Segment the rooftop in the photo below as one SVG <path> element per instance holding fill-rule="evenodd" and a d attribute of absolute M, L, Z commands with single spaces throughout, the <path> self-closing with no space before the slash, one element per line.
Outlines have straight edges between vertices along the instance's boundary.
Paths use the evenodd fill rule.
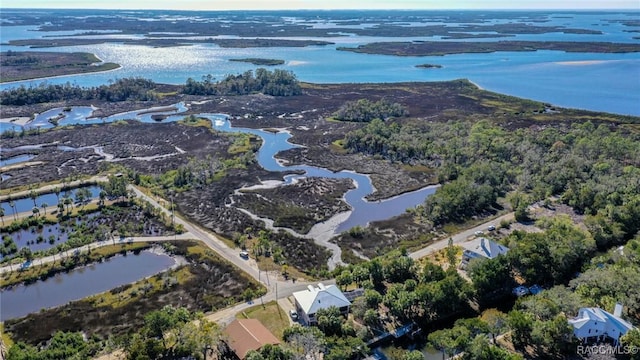
<path fill-rule="evenodd" d="M 306 314 L 313 314 L 318 311 L 316 310 L 328 308 L 332 306 L 339 307 L 350 306 L 351 302 L 347 299 L 340 289 L 333 285 L 326 286 L 320 282 L 317 287 L 310 285 L 307 290 L 298 291 L 293 293 L 293 296 Z"/>
<path fill-rule="evenodd" d="M 607 323 L 616 328 L 623 334 L 635 327 L 623 319 L 602 309 L 594 307 L 590 308 L 580 308 L 578 317 L 569 320 L 569 322 L 574 328 L 578 329 L 588 324 L 592 320 Z"/>
<path fill-rule="evenodd" d="M 277 345 L 281 343 L 258 319 L 236 319 L 228 325 L 224 332 L 228 337 L 229 341 L 228 344 L 235 353 L 240 359 L 244 359 L 249 351 L 254 350 L 258 350 L 263 346 L 269 344 Z"/>
<path fill-rule="evenodd" d="M 501 254 L 504 254 L 508 252 L 509 248 L 506 247 L 484 237 L 481 237 L 461 244 L 464 249 L 477 255 L 491 259 L 496 257 Z"/>

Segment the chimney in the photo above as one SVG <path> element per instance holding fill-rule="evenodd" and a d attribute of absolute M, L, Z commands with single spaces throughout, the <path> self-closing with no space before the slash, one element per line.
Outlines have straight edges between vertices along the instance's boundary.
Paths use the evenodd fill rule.
<path fill-rule="evenodd" d="M 614 310 L 614 311 L 613 315 L 617 317 L 621 317 L 623 308 L 623 305 L 619 303 L 616 303 Z"/>

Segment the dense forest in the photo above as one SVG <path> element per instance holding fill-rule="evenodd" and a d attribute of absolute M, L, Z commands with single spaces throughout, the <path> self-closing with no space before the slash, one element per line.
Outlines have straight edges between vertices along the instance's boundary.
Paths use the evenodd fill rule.
<path fill-rule="evenodd" d="M 157 99 L 153 91 L 156 85 L 153 81 L 141 78 L 125 78 L 116 80 L 112 84 L 86 88 L 67 83 L 59 85 L 47 84 L 43 83 L 37 86 L 29 87 L 21 86 L 17 88 L 2 91 L 0 94 L 0 104 L 20 106 L 41 103 L 84 99 L 89 100 L 100 100 L 113 102 L 120 101 L 145 101 Z"/>
<path fill-rule="evenodd" d="M 635 133 L 612 129 L 611 125 L 588 122 L 542 128 L 523 128 L 511 131 L 489 121 L 454 121 L 446 123 L 403 123 L 375 120 L 362 128 L 347 134 L 343 145 L 351 151 L 380 156 L 390 160 L 415 165 L 422 165 L 436 169 L 439 180 L 444 184 L 425 203 L 421 211 L 424 218 L 436 225 L 452 222 L 460 222 L 493 209 L 498 198 L 506 195 L 520 221 L 527 218 L 526 208 L 532 203 L 555 196 L 581 214 L 586 215 L 585 223 L 592 233 L 598 248 L 604 249 L 621 244 L 635 235 L 640 228 L 640 137 Z"/>
<path fill-rule="evenodd" d="M 341 106 L 339 110 L 333 115 L 336 119 L 345 121 L 364 122 L 369 122 L 375 119 L 380 119 L 385 120 L 391 117 L 399 117 L 408 116 L 409 114 L 405 107 L 398 103 L 394 103 L 385 99 L 373 102 L 366 99 L 358 99 L 360 100 L 348 102 Z"/>
<path fill-rule="evenodd" d="M 204 76 L 202 81 L 197 81 L 191 78 L 188 79 L 183 90 L 184 94 L 197 95 L 244 95 L 254 93 L 261 93 L 274 96 L 292 96 L 301 94 L 302 90 L 296 77 L 292 72 L 278 69 L 271 71 L 259 67 L 255 72 L 250 71 L 237 75 L 230 75 L 221 81 L 217 81 L 210 75 Z"/>
<path fill-rule="evenodd" d="M 51 102 L 81 100 L 97 100 L 113 102 L 126 101 L 145 101 L 156 100 L 158 96 L 156 89 L 159 85 L 148 79 L 135 77 L 118 79 L 107 85 L 102 85 L 95 87 L 82 87 L 71 83 L 59 84 L 50 84 L 42 83 L 37 86 L 22 86 L 0 92 L 0 104 L 19 106 Z M 230 75 L 219 81 L 215 81 L 211 75 L 205 76 L 201 82 L 189 78 L 181 91 L 186 94 L 197 95 L 243 95 L 253 93 L 261 93 L 274 96 L 288 96 L 299 95 L 302 91 L 298 81 L 293 73 L 277 69 L 272 72 L 259 67 L 254 74 L 251 70 L 239 75 Z"/>

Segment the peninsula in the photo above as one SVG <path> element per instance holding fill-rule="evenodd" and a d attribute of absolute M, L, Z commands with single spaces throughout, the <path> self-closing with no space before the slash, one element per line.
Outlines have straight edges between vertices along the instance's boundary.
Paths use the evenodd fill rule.
<path fill-rule="evenodd" d="M 7 82 L 41 78 L 55 76 L 98 72 L 112 70 L 120 68 L 119 64 L 109 62 L 105 63 L 93 54 L 82 52 L 67 53 L 57 52 L 22 52 L 9 51 L 0 53 L 0 82 Z"/>

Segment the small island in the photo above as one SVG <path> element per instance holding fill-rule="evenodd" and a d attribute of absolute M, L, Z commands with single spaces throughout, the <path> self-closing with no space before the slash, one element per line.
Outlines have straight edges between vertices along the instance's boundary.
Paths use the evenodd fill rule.
<path fill-rule="evenodd" d="M 438 69 L 443 67 L 442 65 L 436 64 L 419 64 L 415 66 L 416 68 L 433 69 Z"/>
<path fill-rule="evenodd" d="M 88 73 L 112 70 L 120 67 L 120 65 L 115 63 L 104 63 L 97 57 L 94 54 L 82 52 L 71 53 L 53 52 L 24 52 L 8 51 L 0 53 L 0 82 L 7 82 L 24 80 L 56 76 Z"/>
<path fill-rule="evenodd" d="M 245 62 L 253 64 L 259 66 L 271 66 L 282 65 L 285 63 L 284 60 L 276 59 L 254 58 L 241 58 L 239 59 L 229 59 L 229 61 L 236 62 Z"/>

